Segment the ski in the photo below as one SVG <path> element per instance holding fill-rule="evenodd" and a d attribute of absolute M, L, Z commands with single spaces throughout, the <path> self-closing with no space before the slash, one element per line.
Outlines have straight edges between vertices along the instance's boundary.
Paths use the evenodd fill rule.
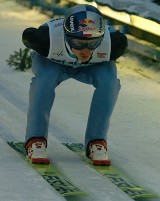
<path fill-rule="evenodd" d="M 154 198 L 158 198 L 159 196 L 153 193 L 150 193 L 135 184 L 122 173 L 115 167 L 111 166 L 93 166 L 90 160 L 85 154 L 85 149 L 83 144 L 79 143 L 61 143 L 71 150 L 80 156 L 83 160 L 84 161 L 101 174 L 108 179 L 117 186 L 123 191 L 130 197 L 135 200 L 144 199 Z"/>
<path fill-rule="evenodd" d="M 14 150 L 18 152 L 21 156 L 27 163 L 29 165 L 37 171 L 51 186 L 63 196 L 70 196 L 75 195 L 73 196 L 82 195 L 87 195 L 88 193 L 82 191 L 70 182 L 57 167 L 56 164 L 51 164 L 47 165 L 41 164 L 33 164 L 26 159 L 26 153 L 25 149 L 24 142 L 8 142 L 8 143 Z"/>

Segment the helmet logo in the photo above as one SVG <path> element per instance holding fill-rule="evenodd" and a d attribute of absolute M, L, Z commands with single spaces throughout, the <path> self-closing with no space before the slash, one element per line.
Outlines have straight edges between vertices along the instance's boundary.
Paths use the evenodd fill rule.
<path fill-rule="evenodd" d="M 74 30 L 74 16 L 70 16 L 70 27 L 72 33 Z"/>
<path fill-rule="evenodd" d="M 87 18 L 86 19 L 80 20 L 79 23 L 79 31 L 81 31 L 85 32 L 92 31 L 96 30 L 96 28 L 94 24 L 96 23 L 94 21 Z M 92 36 L 92 33 L 84 34 L 83 32 L 83 36 L 86 36 L 84 35 L 88 36 Z"/>
<path fill-rule="evenodd" d="M 92 31 L 96 30 L 96 27 L 91 27 L 87 26 L 85 27 L 79 26 L 79 31 Z"/>
<path fill-rule="evenodd" d="M 81 20 L 80 20 L 79 24 L 81 25 L 85 25 L 94 24 L 94 21 L 86 18 L 87 19 Z"/>

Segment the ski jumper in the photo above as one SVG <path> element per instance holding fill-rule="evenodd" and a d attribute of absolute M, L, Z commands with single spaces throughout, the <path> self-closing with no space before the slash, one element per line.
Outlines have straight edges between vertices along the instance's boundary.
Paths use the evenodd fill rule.
<path fill-rule="evenodd" d="M 89 141 L 97 139 L 103 139 L 107 140 L 107 132 L 109 127 L 111 114 L 112 114 L 118 95 L 120 88 L 120 82 L 117 78 L 117 71 L 115 63 L 111 58 L 112 52 L 112 47 L 109 28 L 107 25 L 104 39 L 101 44 L 94 52 L 89 62 L 78 62 L 76 58 L 65 41 L 65 37 L 63 31 L 63 19 L 56 19 L 58 20 L 53 20 L 44 25 L 49 27 L 49 42 L 50 42 L 48 54 L 46 57 L 41 55 L 35 51 L 32 54 L 32 70 L 34 74 L 30 87 L 29 98 L 29 106 L 27 118 L 26 141 L 35 137 L 41 137 L 48 138 L 48 129 L 51 109 L 53 105 L 55 97 L 55 88 L 64 81 L 71 78 L 87 84 L 93 85 L 95 89 L 93 95 L 88 120 L 85 136 L 85 145 L 87 145 Z"/>

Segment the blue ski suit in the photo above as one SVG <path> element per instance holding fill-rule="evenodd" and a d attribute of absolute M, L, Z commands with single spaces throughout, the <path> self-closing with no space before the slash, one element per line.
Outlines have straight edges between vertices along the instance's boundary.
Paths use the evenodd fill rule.
<path fill-rule="evenodd" d="M 106 27 L 106 31 L 109 36 L 105 41 L 100 48 L 99 46 L 89 62 L 85 63 L 81 63 L 77 62 L 75 57 L 72 53 L 65 45 L 62 23 L 62 19 L 57 19 L 57 20 L 49 22 L 39 27 L 38 29 L 34 28 L 28 28 L 23 32 L 22 39 L 24 44 L 28 47 L 34 50 L 32 54 L 32 70 L 34 74 L 30 87 L 29 96 L 29 105 L 27 119 L 27 126 L 25 140 L 28 141 L 32 138 L 39 137 L 48 138 L 48 131 L 50 115 L 50 112 L 54 102 L 55 96 L 55 90 L 58 85 L 64 81 L 71 78 L 86 84 L 93 85 L 95 89 L 92 98 L 86 131 L 85 136 L 85 146 L 91 141 L 97 139 L 102 139 L 107 140 L 107 132 L 109 128 L 110 120 L 120 89 L 120 82 L 117 78 L 117 70 L 115 60 L 123 54 L 127 46 L 127 39 L 125 35 L 117 31 L 113 31 L 110 27 Z M 54 23 L 54 29 L 50 28 L 51 23 Z M 47 37 L 44 37 L 45 33 Z"/>

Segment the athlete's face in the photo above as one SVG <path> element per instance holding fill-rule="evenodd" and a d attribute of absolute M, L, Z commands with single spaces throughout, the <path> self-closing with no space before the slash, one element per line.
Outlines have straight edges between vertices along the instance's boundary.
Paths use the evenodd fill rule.
<path fill-rule="evenodd" d="M 87 48 L 85 48 L 81 50 L 79 50 L 72 48 L 72 51 L 74 54 L 78 59 L 78 61 L 82 62 L 86 62 L 90 60 L 91 57 L 93 52 L 94 52 L 94 50 L 90 50 Z"/>
<path fill-rule="evenodd" d="M 89 61 L 92 55 L 92 54 L 96 48 L 100 45 L 102 39 L 101 38 L 85 40 L 75 38 L 71 38 L 69 41 L 71 47 L 72 47 L 71 49 L 72 51 L 78 59 L 78 61 L 84 62 Z"/>

